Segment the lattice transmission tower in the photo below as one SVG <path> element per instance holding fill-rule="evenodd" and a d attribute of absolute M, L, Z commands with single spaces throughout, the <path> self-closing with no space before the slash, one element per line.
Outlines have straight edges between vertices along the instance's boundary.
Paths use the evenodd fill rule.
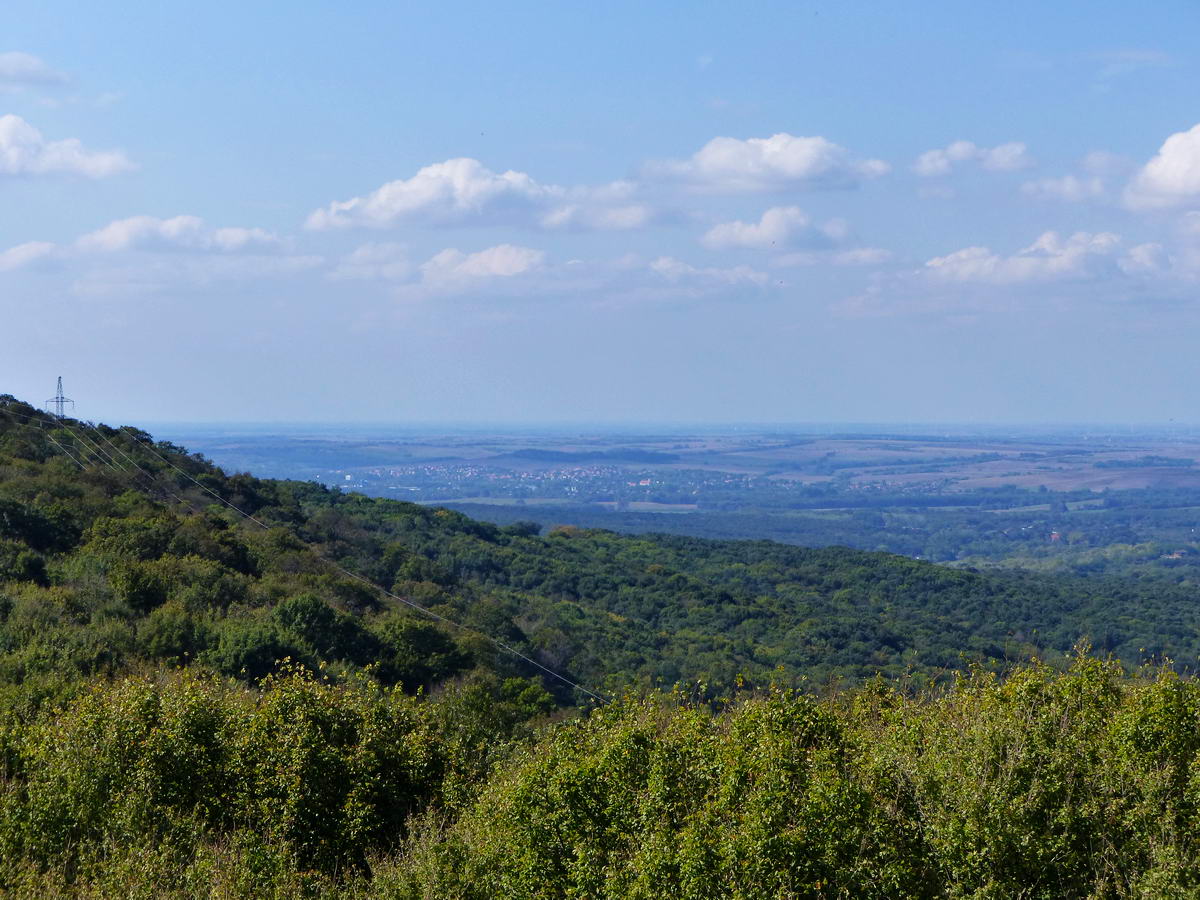
<path fill-rule="evenodd" d="M 60 375 L 57 380 L 56 396 L 45 401 L 47 410 L 57 418 L 63 418 L 66 407 L 69 403 L 72 412 L 74 411 L 75 401 L 65 397 L 63 391 L 62 378 Z"/>

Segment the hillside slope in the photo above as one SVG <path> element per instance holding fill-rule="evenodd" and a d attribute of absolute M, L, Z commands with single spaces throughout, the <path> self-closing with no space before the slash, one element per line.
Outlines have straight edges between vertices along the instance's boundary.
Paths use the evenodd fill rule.
<path fill-rule="evenodd" d="M 1132 663 L 1156 654 L 1188 663 L 1198 651 L 1196 593 L 1188 587 L 954 571 L 902 557 L 836 548 L 813 550 L 762 542 L 730 542 L 561 528 L 543 537 L 524 524 L 497 527 L 442 509 L 339 493 L 317 485 L 224 474 L 205 460 L 136 430 L 55 420 L 7 396 L 0 406 L 0 683 L 117 671 L 145 662 L 200 662 L 226 674 L 252 679 L 266 675 L 282 657 L 347 669 L 373 664 L 376 678 L 415 690 L 480 667 L 507 676 L 541 676 L 539 670 L 489 643 L 493 637 L 575 681 L 594 687 L 702 681 L 719 691 L 743 676 L 753 679 L 783 668 L 784 678 L 861 678 L 875 674 L 931 676 L 974 659 L 1060 654 L 1082 637 Z M 465 627 L 433 622 L 376 590 L 374 584 Z M 566 703 L 574 699 L 560 681 L 547 680 Z"/>
<path fill-rule="evenodd" d="M 662 897 L 1190 896 L 1197 886 L 1197 762 L 1200 687 L 1163 669 L 1152 680 L 1084 655 L 1065 672 L 1028 664 L 1001 680 L 979 666 L 946 680 L 944 668 L 1028 649 L 1035 635 L 1054 653 L 1079 634 L 1101 635 L 1115 648 L 1194 649 L 1197 604 L 1188 589 L 955 571 L 885 554 L 563 529 L 544 537 L 520 524 L 501 529 L 443 510 L 331 492 L 314 485 L 231 475 L 139 431 L 53 420 L 10 398 L 0 398 L 0 894 L 21 897 Z M 871 675 L 910 673 L 899 691 L 876 679 L 819 700 L 778 682 Z M 638 688 L 601 707 L 495 641 L 594 689 Z M 649 681 L 703 680 L 670 694 L 643 689 Z"/>

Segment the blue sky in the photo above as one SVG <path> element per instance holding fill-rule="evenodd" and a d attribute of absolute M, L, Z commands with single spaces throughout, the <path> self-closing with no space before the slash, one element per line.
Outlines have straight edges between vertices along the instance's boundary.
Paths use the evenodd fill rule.
<path fill-rule="evenodd" d="M 62 373 L 82 415 L 114 421 L 194 420 L 579 422 L 896 421 L 1025 422 L 1200 422 L 1200 314 L 1200 76 L 1195 45 L 1200 9 L 1193 1 L 1154 4 L 1014 3 L 514 3 L 123 3 L 117 16 L 107 4 L 8 1 L 0 18 L 0 391 L 39 401 Z"/>

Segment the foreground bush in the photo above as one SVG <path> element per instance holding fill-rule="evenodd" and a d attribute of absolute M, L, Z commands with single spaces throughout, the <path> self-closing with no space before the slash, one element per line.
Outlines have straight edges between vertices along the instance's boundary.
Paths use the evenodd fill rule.
<path fill-rule="evenodd" d="M 976 672 L 936 699 L 908 700 L 881 683 L 826 704 L 789 691 L 743 702 L 723 715 L 663 706 L 661 698 L 624 702 L 559 730 L 492 781 L 475 807 L 445 831 L 415 831 L 408 853 L 377 878 L 394 896 L 409 898 L 609 898 L 976 897 L 1200 897 L 1200 766 L 1200 685 L 1168 675 L 1133 683 L 1112 665 L 1084 657 L 1065 675 L 1034 665 L 1004 681 Z"/>
<path fill-rule="evenodd" d="M 1003 679 L 975 671 L 938 695 L 911 698 L 882 682 L 824 701 L 783 689 L 740 700 L 718 713 L 663 694 L 629 698 L 509 743 L 519 720 L 549 710 L 549 699 L 527 683 L 465 686 L 431 700 L 380 689 L 364 679 L 336 685 L 295 673 L 265 682 L 258 693 L 191 673 L 129 680 L 93 690 L 62 709 L 0 730 L 0 760 L 6 769 L 0 800 L 0 889 L 14 895 L 455 898 L 796 898 L 807 897 L 1138 898 L 1200 897 L 1200 683 L 1167 673 L 1131 678 L 1114 665 L 1083 656 L 1064 674 L 1033 664 Z"/>
<path fill-rule="evenodd" d="M 245 881 L 253 896 L 261 887 L 257 879 L 290 884 L 364 871 L 367 856 L 392 848 L 404 837 L 407 818 L 432 804 L 442 806 L 444 786 L 452 798 L 467 796 L 458 773 L 479 770 L 478 722 L 460 723 L 461 710 L 487 705 L 488 737 L 501 742 L 524 710 L 503 699 L 506 691 L 541 711 L 550 704 L 544 691 L 518 680 L 492 691 L 486 683 L 456 688 L 436 705 L 377 685 L 364 675 L 336 685 L 297 670 L 264 681 L 259 692 L 192 671 L 136 678 L 96 687 L 57 712 L 46 712 L 26 725 L 9 718 L 0 729 L 0 893 L 37 878 L 87 880 L 146 869 L 164 889 L 172 880 L 187 885 L 202 871 L 216 876 L 204 859 L 237 859 L 241 872 L 220 875 Z"/>

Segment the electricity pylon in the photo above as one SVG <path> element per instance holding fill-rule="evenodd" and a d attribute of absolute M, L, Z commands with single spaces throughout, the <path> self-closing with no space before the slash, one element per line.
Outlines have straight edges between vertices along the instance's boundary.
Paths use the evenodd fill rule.
<path fill-rule="evenodd" d="M 64 417 L 64 412 L 67 404 L 70 404 L 72 412 L 74 411 L 75 402 L 63 395 L 62 376 L 59 376 L 57 380 L 57 388 L 55 397 L 46 401 L 47 410 L 52 413 L 55 417 L 60 419 Z"/>

